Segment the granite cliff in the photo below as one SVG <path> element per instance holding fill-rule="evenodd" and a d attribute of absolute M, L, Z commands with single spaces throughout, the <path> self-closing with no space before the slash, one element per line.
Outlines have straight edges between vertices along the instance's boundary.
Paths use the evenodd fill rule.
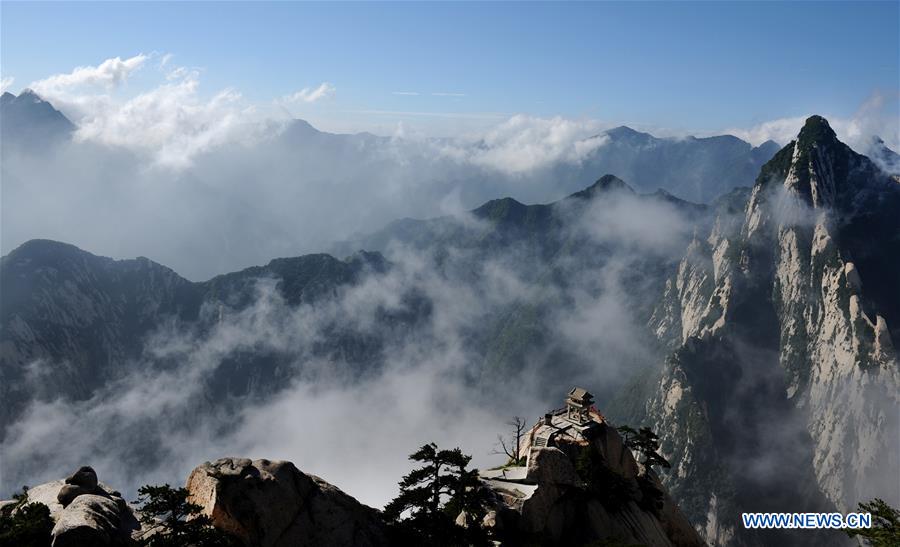
<path fill-rule="evenodd" d="M 767 537 L 737 529 L 739 510 L 794 510 L 799 507 L 849 511 L 876 495 L 895 503 L 900 499 L 897 482 L 900 403 L 900 372 L 892 340 L 898 339 L 900 259 L 900 185 L 868 160 L 838 141 L 825 119 L 813 115 L 795 139 L 764 166 L 751 192 L 736 192 L 719 201 L 712 229 L 695 237 L 677 271 L 667 282 L 665 293 L 650 323 L 660 341 L 672 350 L 660 375 L 648 388 L 651 394 L 642 414 L 662 433 L 665 454 L 677 463 L 674 472 L 663 479 L 710 544 L 765 543 Z M 816 543 L 822 539 L 793 537 L 781 541 Z"/>

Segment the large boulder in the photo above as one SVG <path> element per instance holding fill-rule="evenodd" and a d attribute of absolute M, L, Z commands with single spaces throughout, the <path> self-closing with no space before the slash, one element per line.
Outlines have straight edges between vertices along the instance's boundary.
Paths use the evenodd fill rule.
<path fill-rule="evenodd" d="M 87 494 L 92 494 L 104 496 L 108 493 L 99 486 L 98 478 L 94 469 L 88 466 L 84 466 L 65 479 L 65 483 L 60 489 L 57 495 L 57 500 L 63 507 L 67 507 L 76 497 Z"/>
<path fill-rule="evenodd" d="M 98 481 L 96 473 L 89 467 L 82 467 L 66 479 L 53 481 L 30 488 L 27 492 L 27 503 L 40 503 L 48 507 L 54 524 L 51 535 L 53 547 L 112 547 L 129 545 L 131 537 L 141 527 L 133 510 L 118 492 Z"/>
<path fill-rule="evenodd" d="M 66 484 L 75 485 L 88 489 L 97 489 L 99 484 L 97 475 L 94 469 L 89 466 L 82 466 L 82 467 L 65 479 Z"/>
<path fill-rule="evenodd" d="M 192 472 L 187 482 L 191 501 L 203 506 L 203 513 L 211 518 L 213 525 L 232 534 L 245 544 L 257 547 L 299 547 L 308 546 L 331 547 L 373 547 L 387 545 L 384 525 L 377 511 L 360 503 L 337 488 L 316 477 L 302 473 L 291 462 L 232 458 L 226 458 L 201 465 Z"/>
<path fill-rule="evenodd" d="M 132 532 L 139 527 L 137 520 L 122 498 L 92 494 L 85 494 L 75 497 L 58 515 L 51 535 L 53 547 L 124 546 L 129 544 Z"/>

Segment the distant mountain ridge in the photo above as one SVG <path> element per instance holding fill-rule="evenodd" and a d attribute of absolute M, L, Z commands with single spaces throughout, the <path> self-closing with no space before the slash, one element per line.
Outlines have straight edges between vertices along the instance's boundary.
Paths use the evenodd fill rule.
<path fill-rule="evenodd" d="M 170 318 L 206 329 L 211 314 L 202 315 L 203 308 L 226 306 L 237 311 L 251 305 L 258 296 L 255 288 L 259 279 L 274 279 L 277 292 L 292 306 L 331 296 L 338 287 L 356 282 L 368 271 L 384 271 L 388 264 L 378 253 L 359 253 L 342 261 L 323 254 L 271 260 L 267 265 L 219 276 L 202 283 L 187 281 L 172 270 L 145 258 L 118 260 L 97 256 L 68 244 L 46 240 L 32 240 L 0 259 L 0 325 L 0 399 L 0 423 L 9 426 L 31 397 L 62 397 L 78 401 L 90 398 L 107 383 L 128 372 L 123 365 L 141 358 L 147 336 Z M 244 367 L 236 362 L 231 365 L 228 381 L 222 385 L 226 392 L 245 393 L 262 377 L 272 372 L 261 366 Z M 67 364 L 42 380 L 38 392 L 31 391 L 36 385 L 26 381 L 28 363 L 45 362 Z"/>
<path fill-rule="evenodd" d="M 512 240 L 525 236 L 542 247 L 550 243 L 557 245 L 562 242 L 554 241 L 562 224 L 561 218 L 580 210 L 584 203 L 607 194 L 622 194 L 640 199 L 656 201 L 672 205 L 697 221 L 707 213 L 708 206 L 683 200 L 661 189 L 651 193 L 637 193 L 631 186 L 615 175 L 607 174 L 598 179 L 595 183 L 560 200 L 551 203 L 526 205 L 511 197 L 493 199 L 462 215 L 450 215 L 424 220 L 407 218 L 393 221 L 381 229 L 352 240 L 339 242 L 331 247 L 330 253 L 337 256 L 344 256 L 361 249 L 382 252 L 386 251 L 390 243 L 408 245 L 414 248 L 432 247 L 436 245 L 453 245 L 465 247 L 483 244 L 481 233 L 487 231 L 494 237 Z M 459 218 L 469 218 L 472 222 L 459 222 Z M 546 252 L 555 252 L 555 247 Z"/>
<path fill-rule="evenodd" d="M 25 89 L 17 96 L 5 91 L 0 98 L 0 140 L 8 145 L 35 146 L 39 147 L 69 138 L 77 127 L 63 114 L 33 91 L 29 89 Z"/>
<path fill-rule="evenodd" d="M 770 139 L 756 146 L 729 134 L 706 137 L 658 137 L 623 125 L 586 138 L 585 143 L 599 139 L 604 142 L 574 164 L 559 162 L 550 166 L 546 176 L 564 193 L 573 193 L 598 173 L 611 173 L 626 181 L 638 192 L 651 192 L 661 189 L 688 201 L 706 203 L 735 187 L 751 186 L 759 170 L 781 147 Z M 39 148 L 43 145 L 68 140 L 77 128 L 66 116 L 32 90 L 26 88 L 17 96 L 6 91 L 0 98 L 3 140 L 9 145 Z M 372 162 L 375 166 L 387 160 L 378 154 L 368 157 L 377 150 L 390 147 L 393 138 L 374 135 L 370 133 L 340 134 L 321 131 L 302 118 L 288 122 L 278 140 L 307 162 L 330 157 L 336 161 Z M 866 151 L 881 166 L 893 174 L 900 174 L 900 157 L 875 136 Z M 440 147 L 455 141 L 446 138 L 430 139 Z"/>
<path fill-rule="evenodd" d="M 863 152 L 871 157 L 872 160 L 888 173 L 895 176 L 900 176 L 900 154 L 889 148 L 881 138 L 873 135 L 869 149 Z"/>
<path fill-rule="evenodd" d="M 606 137 L 607 142 L 593 151 L 582 161 L 581 172 L 598 172 L 613 173 L 632 184 L 636 190 L 644 192 L 663 189 L 683 199 L 705 203 L 735 187 L 750 186 L 760 168 L 781 147 L 771 139 L 756 147 L 732 135 L 725 135 L 701 138 L 691 136 L 680 138 L 660 138 L 623 126 L 604 131 L 600 136 Z"/>
<path fill-rule="evenodd" d="M 585 144 L 595 141 L 602 143 L 576 162 L 557 161 L 548 167 L 546 176 L 563 192 L 572 193 L 599 173 L 611 173 L 628 182 L 637 192 L 650 192 L 662 189 L 685 200 L 705 203 L 735 187 L 751 185 L 760 168 L 781 147 L 771 139 L 756 147 L 732 135 L 697 137 L 660 138 L 625 126 L 621 126 L 584 139 Z M 374 136 L 368 133 L 350 134 L 335 134 L 319 131 L 304 120 L 295 120 L 288 125 L 284 135 L 289 141 L 299 144 L 340 146 L 344 151 L 359 150 L 389 142 L 390 138 Z M 431 139 L 436 144 L 453 143 L 453 139 Z M 483 148 L 489 150 L 490 146 L 482 142 L 475 145 L 476 149 Z"/>
<path fill-rule="evenodd" d="M 708 137 L 661 138 L 621 126 L 588 138 L 584 142 L 600 139 L 606 141 L 575 164 L 560 161 L 551 166 L 548 175 L 563 192 L 571 193 L 599 173 L 612 173 L 629 182 L 639 192 L 648 192 L 663 189 L 686 200 L 705 202 L 736 186 L 749 186 L 760 166 L 776 152 L 779 146 L 770 140 L 756 147 L 731 135 Z M 31 147 L 40 147 L 41 143 L 68 139 L 77 128 L 68 118 L 33 91 L 26 89 L 17 96 L 6 91 L 0 100 L 0 111 L 5 139 Z M 370 133 L 338 134 L 318 130 L 305 120 L 297 119 L 288 122 L 278 140 L 308 161 L 330 157 L 357 162 L 383 162 L 386 158 L 368 157 L 376 150 L 389 148 L 393 138 L 377 136 Z M 439 150 L 443 144 L 454 143 L 453 139 L 430 139 Z"/>

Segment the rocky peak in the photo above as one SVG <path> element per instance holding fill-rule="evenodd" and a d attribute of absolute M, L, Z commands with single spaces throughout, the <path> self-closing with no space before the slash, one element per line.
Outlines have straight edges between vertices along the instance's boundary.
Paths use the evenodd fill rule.
<path fill-rule="evenodd" d="M 884 171 L 892 175 L 900 175 L 900 155 L 890 148 L 887 145 L 879 136 L 873 136 L 865 153 Z"/>
<path fill-rule="evenodd" d="M 476 218 L 496 220 L 505 220 L 521 218 L 525 213 L 528 206 L 510 197 L 490 200 L 471 212 Z"/>
<path fill-rule="evenodd" d="M 22 244 L 3 257 L 3 261 L 10 264 L 39 262 L 48 264 L 66 259 L 81 257 L 94 257 L 91 253 L 84 251 L 73 245 L 53 240 L 43 239 L 32 239 Z"/>
<path fill-rule="evenodd" d="M 840 141 L 826 119 L 815 114 L 807 119 L 797 138 L 777 152 L 773 158 L 762 167 L 754 188 L 754 196 L 751 213 L 762 203 L 781 199 L 780 206 L 785 206 L 784 197 L 793 196 L 802 203 L 815 209 L 841 209 L 853 204 L 855 194 L 868 188 L 872 184 L 862 179 L 873 178 L 870 173 L 876 168 L 868 159 L 855 153 L 845 144 Z M 788 191 L 786 195 L 779 194 L 779 185 Z"/>
<path fill-rule="evenodd" d="M 900 375 L 892 342 L 900 314 L 896 280 L 900 275 L 900 240 L 878 235 L 900 233 L 900 188 L 869 160 L 840 142 L 824 117 L 810 116 L 797 138 L 783 148 L 762 168 L 745 209 L 738 193 L 715 204 L 719 216 L 709 238 L 693 246 L 666 287 L 666 293 L 651 323 L 661 340 L 674 347 L 648 410 L 671 459 L 680 462 L 678 472 L 665 476 L 663 481 L 710 543 L 769 544 L 776 539 L 761 533 L 758 537 L 727 523 L 737 522 L 737 508 L 750 509 L 765 491 L 768 508 L 800 506 L 853 510 L 858 502 L 878 496 L 897 502 L 896 488 L 889 489 L 879 477 L 899 467 L 895 447 L 900 429 L 896 421 Z M 745 441 L 770 435 L 772 430 L 789 429 L 798 446 L 787 454 L 780 448 Z M 779 469 L 766 476 L 747 476 L 745 461 L 777 460 L 790 470 L 790 478 Z"/>
<path fill-rule="evenodd" d="M 606 174 L 601 177 L 590 187 L 587 189 L 604 190 L 613 190 L 617 189 L 624 190 L 633 191 L 624 181 L 612 174 Z"/>
<path fill-rule="evenodd" d="M 300 144 L 307 143 L 312 139 L 314 140 L 326 134 L 319 131 L 307 121 L 302 119 L 295 119 L 287 123 L 284 130 L 284 136 L 289 142 L 300 143 Z"/>
<path fill-rule="evenodd" d="M 208 462 L 194 469 L 187 481 L 187 487 L 192 501 L 203 507 L 202 512 L 210 517 L 213 525 L 239 538 L 243 544 L 264 547 L 313 546 L 346 547 L 354 546 L 371 547 L 387 545 L 385 527 L 376 510 L 366 506 L 320 478 L 300 472 L 291 462 L 234 458 L 224 458 L 213 462 Z"/>
<path fill-rule="evenodd" d="M 604 134 L 615 141 L 624 143 L 635 144 L 648 144 L 658 139 L 647 133 L 644 133 L 623 125 L 606 131 Z"/>
<path fill-rule="evenodd" d="M 0 101 L 3 121 L 2 130 L 4 144 L 9 143 L 20 145 L 24 145 L 29 149 L 38 149 L 50 143 L 55 143 L 68 139 L 76 127 L 71 121 L 51 104 L 29 89 L 25 89 L 17 96 L 5 92 Z"/>
<path fill-rule="evenodd" d="M 797 142 L 802 149 L 808 149 L 814 147 L 821 147 L 822 145 L 837 144 L 839 143 L 835 133 L 825 118 L 818 115 L 813 115 L 806 120 L 798 136 Z"/>
<path fill-rule="evenodd" d="M 24 88 L 18 96 L 18 99 L 24 101 L 28 101 L 36 103 L 47 102 L 33 90 L 29 88 Z"/>
<path fill-rule="evenodd" d="M 572 198 L 587 199 L 591 199 L 603 193 L 620 191 L 634 194 L 634 190 L 629 185 L 619 178 L 611 174 L 606 174 L 601 177 L 593 184 L 585 189 L 575 193 L 570 196 Z"/>
<path fill-rule="evenodd" d="M 616 429 L 594 407 L 592 395 L 582 388 L 574 388 L 564 402 L 565 407 L 546 413 L 523 437 L 519 449 L 525 464 L 480 471 L 480 478 L 493 494 L 494 506 L 484 521 L 503 544 L 581 545 L 607 542 L 667 546 L 702 546 L 700 538 L 667 493 L 652 469 L 638 462 Z"/>

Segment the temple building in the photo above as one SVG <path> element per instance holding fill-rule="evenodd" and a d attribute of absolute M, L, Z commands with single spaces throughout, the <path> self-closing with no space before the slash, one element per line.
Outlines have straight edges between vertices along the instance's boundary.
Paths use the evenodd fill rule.
<path fill-rule="evenodd" d="M 566 418 L 576 424 L 584 424 L 590 421 L 590 411 L 593 404 L 593 396 L 586 390 L 577 386 L 569 392 L 566 401 Z"/>
<path fill-rule="evenodd" d="M 525 466 L 483 471 L 481 478 L 488 481 L 493 488 L 504 488 L 503 484 L 515 483 L 517 489 L 530 495 L 534 483 L 529 475 L 529 471 L 532 467 L 532 459 L 538 450 L 550 447 L 558 448 L 574 459 L 578 450 L 588 445 L 595 439 L 602 436 L 608 425 L 605 419 L 595 408 L 593 395 L 584 388 L 576 387 L 568 392 L 562 407 L 547 412 L 523 437 L 520 446 L 520 453 L 526 456 Z"/>
<path fill-rule="evenodd" d="M 532 449 L 552 446 L 569 445 L 580 445 L 588 443 L 595 433 L 595 429 L 607 422 L 594 406 L 593 395 L 585 389 L 580 387 L 575 387 L 568 392 L 564 406 L 545 414 L 544 418 L 535 425 L 526 436 L 520 451 L 530 457 Z"/>

